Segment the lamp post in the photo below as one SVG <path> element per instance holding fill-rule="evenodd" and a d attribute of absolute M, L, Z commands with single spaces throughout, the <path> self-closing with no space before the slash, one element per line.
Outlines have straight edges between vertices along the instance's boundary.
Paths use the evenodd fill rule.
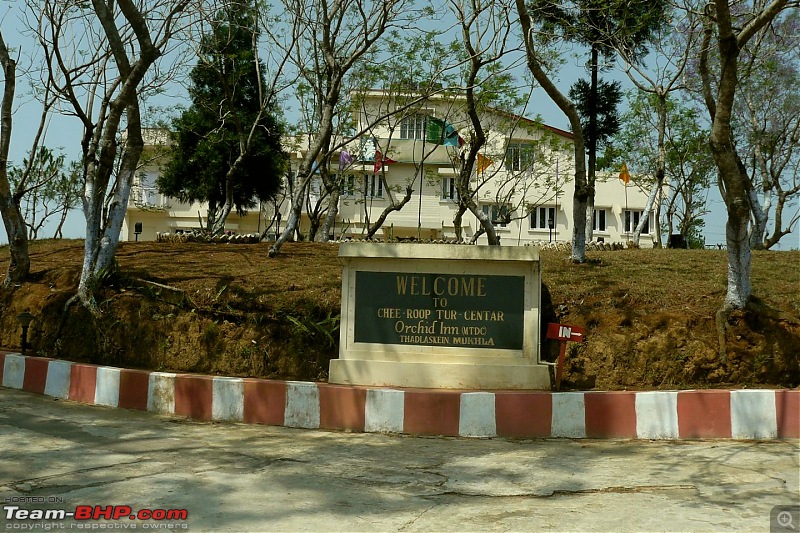
<path fill-rule="evenodd" d="M 20 323 L 22 328 L 21 341 L 21 352 L 24 356 L 26 351 L 27 345 L 27 334 L 30 323 L 33 321 L 34 317 L 27 308 L 22 312 L 17 315 L 17 319 Z"/>

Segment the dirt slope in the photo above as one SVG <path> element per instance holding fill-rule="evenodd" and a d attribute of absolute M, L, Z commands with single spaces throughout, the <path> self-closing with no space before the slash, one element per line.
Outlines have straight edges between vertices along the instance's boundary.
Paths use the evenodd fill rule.
<path fill-rule="evenodd" d="M 337 355 L 341 272 L 336 255 L 339 248 L 334 244 L 288 243 L 276 259 L 267 258 L 268 245 L 124 243 L 118 253 L 118 270 L 107 273 L 97 299 L 103 314 L 96 319 L 78 306 L 63 309 L 77 287 L 83 241 L 44 241 L 33 243 L 31 281 L 0 293 L 0 345 L 19 348 L 21 332 L 15 316 L 27 307 L 36 317 L 28 335 L 35 351 L 45 356 L 127 367 L 228 375 L 316 380 L 326 379 L 328 360 Z M 572 265 L 564 252 L 542 251 L 543 277 L 552 299 L 548 320 L 588 327 L 588 343 L 569 347 L 565 387 L 571 389 L 637 389 L 715 387 L 732 385 L 798 387 L 800 378 L 800 252 L 755 252 L 752 279 L 759 310 L 732 314 L 727 328 L 725 357 L 720 357 L 714 314 L 724 298 L 726 265 L 725 252 L 696 250 L 623 250 L 590 253 L 588 264 Z M 186 296 L 181 306 L 165 302 L 183 295 L 140 282 L 141 278 L 180 290 Z M 547 357 L 554 360 L 558 346 L 545 343 Z M 8 251 L 0 249 L 0 266 L 5 272 Z"/>

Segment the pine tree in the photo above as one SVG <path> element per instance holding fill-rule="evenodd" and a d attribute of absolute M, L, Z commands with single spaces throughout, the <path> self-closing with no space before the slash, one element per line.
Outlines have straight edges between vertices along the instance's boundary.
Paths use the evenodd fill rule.
<path fill-rule="evenodd" d="M 648 51 L 647 46 L 654 34 L 666 21 L 666 2 L 662 0 L 574 0 L 567 2 L 560 0 L 533 0 L 529 5 L 529 12 L 533 18 L 542 21 L 544 31 L 550 34 L 552 39 L 560 39 L 589 47 L 590 59 L 587 66 L 590 76 L 589 91 L 582 94 L 584 98 L 581 113 L 588 157 L 588 183 L 591 190 L 586 221 L 591 220 L 594 203 L 594 189 L 598 143 L 601 139 L 598 117 L 600 110 L 601 89 L 598 75 L 601 70 L 600 57 L 611 58 L 621 49 L 630 60 L 644 57 Z M 591 237 L 591 222 L 587 224 L 587 237 Z"/>
<path fill-rule="evenodd" d="M 159 191 L 185 202 L 203 201 L 208 203 L 207 229 L 214 233 L 222 233 L 228 214 L 235 208 L 240 215 L 275 196 L 287 167 L 288 156 L 282 151 L 280 141 L 283 128 L 274 104 L 274 95 L 265 94 L 264 66 L 253 49 L 259 35 L 254 6 L 248 1 L 227 3 L 216 15 L 211 24 L 211 29 L 201 40 L 197 63 L 190 75 L 191 85 L 189 89 L 192 105 L 173 121 L 170 156 L 158 181 Z"/>

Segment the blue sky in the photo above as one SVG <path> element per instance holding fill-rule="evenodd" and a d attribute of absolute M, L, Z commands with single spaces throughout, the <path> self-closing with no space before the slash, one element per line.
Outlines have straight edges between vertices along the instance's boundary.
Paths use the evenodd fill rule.
<path fill-rule="evenodd" d="M 37 126 L 41 107 L 31 96 L 24 70 L 28 68 L 25 52 L 35 45 L 22 32 L 16 9 L 12 3 L 4 13 L 0 12 L 3 35 L 7 45 L 12 49 L 22 49 L 19 55 L 18 82 L 13 118 L 12 142 L 9 157 L 11 164 L 21 164 L 29 149 Z M 62 147 L 68 158 L 77 158 L 79 154 L 80 124 L 76 118 L 54 115 L 50 121 L 45 144 L 51 148 Z M 716 186 L 712 186 L 709 191 L 707 207 L 711 212 L 705 217 L 706 223 L 704 233 L 708 244 L 725 243 L 725 209 Z M 538 114 L 548 125 L 569 130 L 568 121 L 541 89 L 536 89 L 527 115 L 531 117 Z M 577 78 L 586 76 L 582 66 L 577 65 L 577 60 L 572 59 L 561 72 L 560 89 L 565 92 Z M 84 217 L 79 209 L 71 212 L 64 229 L 64 237 L 79 238 L 84 236 Z M 794 233 L 783 238 L 777 249 L 800 249 L 800 232 L 796 229 Z M 185 95 L 177 94 L 170 96 L 161 96 L 157 104 L 164 106 L 172 106 L 185 103 Z M 622 72 L 610 72 L 603 76 L 621 81 L 626 89 L 633 86 Z M 46 226 L 39 235 L 50 238 L 54 229 Z M 8 242 L 3 231 L 0 235 L 0 242 Z"/>

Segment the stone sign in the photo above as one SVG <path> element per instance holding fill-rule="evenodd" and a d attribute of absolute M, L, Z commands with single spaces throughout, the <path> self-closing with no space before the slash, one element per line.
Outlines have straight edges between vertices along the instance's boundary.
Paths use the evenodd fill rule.
<path fill-rule="evenodd" d="M 342 316 L 339 359 L 331 361 L 329 381 L 333 383 L 391 386 L 479 389 L 546 389 L 550 387 L 549 370 L 539 359 L 539 309 L 541 281 L 538 248 L 405 244 L 346 243 L 341 245 L 339 255 L 344 268 L 342 280 Z"/>

